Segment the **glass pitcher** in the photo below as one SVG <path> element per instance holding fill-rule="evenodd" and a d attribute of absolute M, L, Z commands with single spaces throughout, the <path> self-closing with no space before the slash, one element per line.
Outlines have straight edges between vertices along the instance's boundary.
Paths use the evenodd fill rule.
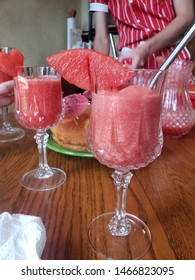
<path fill-rule="evenodd" d="M 162 125 L 164 138 L 179 138 L 188 133 L 195 124 L 195 110 L 193 109 L 191 101 L 187 91 L 189 81 L 192 76 L 192 71 L 194 67 L 195 63 L 194 61 L 176 59 L 171 65 L 168 70 L 168 71 L 164 87 L 163 95 L 162 112 Z"/>

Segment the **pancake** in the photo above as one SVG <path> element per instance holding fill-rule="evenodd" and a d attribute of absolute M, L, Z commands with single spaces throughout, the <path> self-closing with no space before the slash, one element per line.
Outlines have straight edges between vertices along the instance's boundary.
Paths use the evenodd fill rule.
<path fill-rule="evenodd" d="M 85 111 L 78 117 L 76 118 L 72 118 L 68 119 L 64 118 L 59 124 L 55 126 L 50 129 L 52 133 L 52 138 L 60 145 L 71 150 L 75 151 L 86 152 L 88 151 L 87 138 L 87 133 L 89 122 L 90 113 L 91 109 L 89 105 Z"/>

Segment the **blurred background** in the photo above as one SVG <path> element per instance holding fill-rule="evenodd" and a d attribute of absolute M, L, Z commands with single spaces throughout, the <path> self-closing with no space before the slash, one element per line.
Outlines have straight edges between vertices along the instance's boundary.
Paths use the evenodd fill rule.
<path fill-rule="evenodd" d="M 73 0 L 69 1 L 65 0 L 0 0 L 0 45 L 14 47 L 18 48 L 24 55 L 26 65 L 41 65 L 45 64 L 45 58 L 50 55 L 66 48 L 67 44 L 67 18 L 71 9 L 75 9 L 77 12 L 75 19 L 76 25 L 82 30 L 88 30 L 88 0 Z"/>
<path fill-rule="evenodd" d="M 26 65 L 44 65 L 46 57 L 52 54 L 67 48 L 67 19 L 70 15 L 70 11 L 74 9 L 76 11 L 75 22 L 77 28 L 81 30 L 81 32 L 87 32 L 92 26 L 90 21 L 92 17 L 88 14 L 88 0 L 73 0 L 69 1 L 65 0 L 0 0 L 0 46 L 12 46 L 18 48 L 24 55 Z M 195 60 L 195 38 L 189 45 L 190 51 L 192 55 L 192 59 Z M 117 45 L 117 36 L 114 34 L 114 39 Z"/>

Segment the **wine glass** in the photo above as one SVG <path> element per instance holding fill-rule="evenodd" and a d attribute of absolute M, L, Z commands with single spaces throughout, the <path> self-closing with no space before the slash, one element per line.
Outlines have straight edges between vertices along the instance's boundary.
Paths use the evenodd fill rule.
<path fill-rule="evenodd" d="M 115 69 L 108 76 L 107 69 L 95 69 L 91 79 L 94 83 L 94 90 L 92 94 L 92 109 L 90 119 L 88 138 L 89 147 L 95 158 L 101 163 L 115 170 L 111 177 L 113 178 L 116 189 L 117 200 L 115 212 L 105 213 L 98 216 L 90 223 L 88 231 L 88 236 L 90 244 L 93 249 L 101 258 L 108 259 L 138 259 L 144 256 L 150 247 L 151 243 L 151 234 L 147 225 L 139 218 L 132 214 L 126 213 L 126 201 L 127 189 L 133 175 L 131 171 L 145 166 L 152 162 L 156 157 L 160 155 L 163 143 L 161 120 L 162 95 L 161 95 L 165 74 L 166 73 L 162 72 L 154 86 L 150 89 L 150 84 L 152 80 L 156 75 L 158 70 L 148 70 L 144 69 L 128 70 L 125 66 L 123 71 Z"/>
<path fill-rule="evenodd" d="M 25 133 L 23 129 L 15 127 L 12 127 L 9 121 L 9 119 L 8 106 L 4 106 L 6 107 L 1 108 L 2 112 L 3 123 L 1 128 L 0 129 L 0 142 L 9 142 L 18 140 L 24 137 Z M 2 83 L 14 79 L 6 73 L 1 70 L 0 71 L 0 83 Z M 8 54 L 15 48 L 5 47 L 0 47 L 0 52 L 4 52 L 7 54 Z"/>
<path fill-rule="evenodd" d="M 29 189 L 40 191 L 50 190 L 63 185 L 66 179 L 66 173 L 60 169 L 48 166 L 46 152 L 46 146 L 49 135 L 47 134 L 47 130 L 58 123 L 63 115 L 64 112 L 62 99 L 61 82 L 61 78 L 57 72 L 53 68 L 45 66 L 34 66 L 30 67 L 17 67 L 17 77 L 14 78 L 15 98 L 15 105 L 14 110 L 16 119 L 25 127 L 36 131 L 35 139 L 38 147 L 39 157 L 39 163 L 38 168 L 29 172 L 22 177 L 22 186 Z"/>

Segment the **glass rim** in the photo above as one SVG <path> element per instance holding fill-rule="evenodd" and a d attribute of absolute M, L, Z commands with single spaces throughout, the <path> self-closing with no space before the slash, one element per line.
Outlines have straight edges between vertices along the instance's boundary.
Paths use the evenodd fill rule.
<path fill-rule="evenodd" d="M 0 52 L 3 52 L 10 53 L 8 52 L 12 50 L 17 48 L 14 47 L 2 46 L 0 46 L 0 47 Z"/>
<path fill-rule="evenodd" d="M 44 65 L 40 66 L 16 66 L 17 76 L 33 76 L 40 75 L 45 76 L 43 75 L 48 75 L 53 76 L 51 75 L 56 75 L 60 77 L 61 77 L 59 73 L 51 66 L 45 65 L 47 66 L 43 66 Z"/>
<path fill-rule="evenodd" d="M 195 63 L 195 60 L 187 59 L 175 58 L 172 63 L 177 62 L 175 61 L 181 62 L 194 63 Z"/>
<path fill-rule="evenodd" d="M 120 69 L 116 67 L 117 68 L 113 67 L 111 71 L 111 72 L 114 71 L 118 71 L 120 72 L 124 70 L 124 71 L 137 72 L 152 72 L 150 73 L 154 72 L 152 73 L 159 72 L 165 72 L 168 70 L 166 69 L 155 69 L 149 68 L 151 69 L 141 68 L 129 68 L 124 66 L 124 69 L 121 69 L 120 67 Z M 98 66 L 91 69 L 94 71 L 99 70 L 108 71 L 108 69 L 103 66 Z"/>
<path fill-rule="evenodd" d="M 48 68 L 52 69 L 56 70 L 51 66 L 47 65 L 43 66 L 45 65 L 24 65 L 22 66 L 16 66 L 16 68 L 23 69 L 21 68 L 25 68 L 34 69 L 32 68 L 36 69 L 47 68 L 50 69 Z"/>

